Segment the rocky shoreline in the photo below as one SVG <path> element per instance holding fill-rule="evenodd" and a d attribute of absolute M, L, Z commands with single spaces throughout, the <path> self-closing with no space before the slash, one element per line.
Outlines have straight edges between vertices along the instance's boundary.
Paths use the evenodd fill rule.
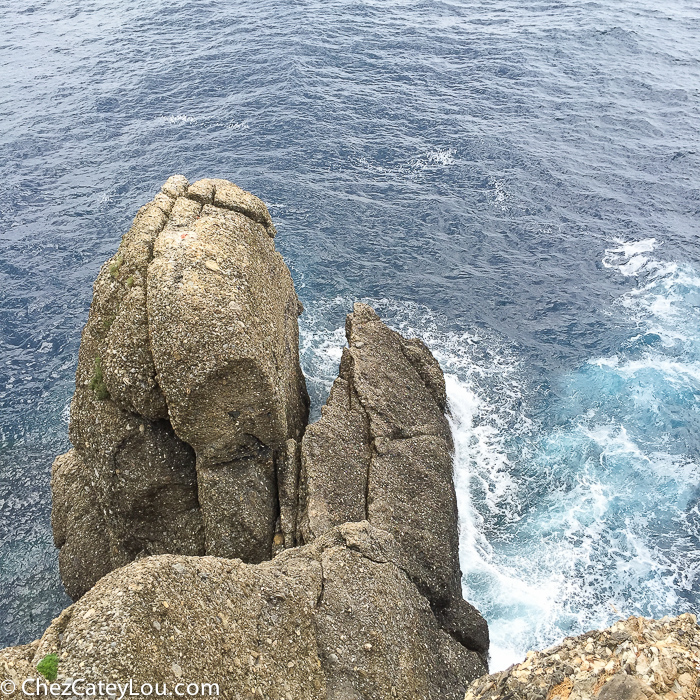
<path fill-rule="evenodd" d="M 700 698 L 700 632 L 695 615 L 687 613 L 675 618 L 664 618 L 658 621 L 635 617 L 620 621 L 606 630 L 595 630 L 579 636 L 565 639 L 562 643 L 541 652 L 529 652 L 525 661 L 497 674 L 486 676 L 473 682 L 466 693 L 465 700 L 586 700 L 596 698 L 603 700 L 675 700 L 681 698 Z"/>
<path fill-rule="evenodd" d="M 299 361 L 297 316 L 303 311 L 288 269 L 274 246 L 275 228 L 263 202 L 226 180 L 189 181 L 175 175 L 138 214 L 116 253 L 102 268 L 93 287 L 93 300 L 81 342 L 69 431 L 73 449 L 56 459 L 52 472 L 53 528 L 63 586 L 76 603 L 63 612 L 36 643 L 0 651 L 0 670 L 20 686 L 46 655 L 57 655 L 59 682 L 87 679 L 95 683 L 216 683 L 221 695 L 233 698 L 396 698 L 487 699 L 697 697 L 698 628 L 692 615 L 656 623 L 632 619 L 609 630 L 566 642 L 496 676 L 488 676 L 488 627 L 479 612 L 462 597 L 456 497 L 452 477 L 453 450 L 443 372 L 425 344 L 390 330 L 369 306 L 357 303 L 346 319 L 347 346 L 321 419 L 308 426 L 309 399 Z"/>

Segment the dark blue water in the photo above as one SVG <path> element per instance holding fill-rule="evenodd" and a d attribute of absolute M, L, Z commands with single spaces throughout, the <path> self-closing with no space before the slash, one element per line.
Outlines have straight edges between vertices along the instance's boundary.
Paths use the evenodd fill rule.
<path fill-rule="evenodd" d="M 60 588 L 50 530 L 49 464 L 67 444 L 67 415 L 81 327 L 87 318 L 93 279 L 135 214 L 170 174 L 226 177 L 267 201 L 306 312 L 302 318 L 303 359 L 317 413 L 338 367 L 343 320 L 354 299 L 369 300 L 395 328 L 425 337 L 447 372 L 456 441 L 465 591 L 491 622 L 496 668 L 532 648 L 633 612 L 656 616 L 696 609 L 700 595 L 700 412 L 700 248 L 697 237 L 700 214 L 700 7 L 689 1 L 621 0 L 615 3 L 514 0 L 427 2 L 397 0 L 253 3 L 88 1 L 75 5 L 53 1 L 0 4 L 0 290 L 0 645 L 32 640 L 68 601 Z"/>

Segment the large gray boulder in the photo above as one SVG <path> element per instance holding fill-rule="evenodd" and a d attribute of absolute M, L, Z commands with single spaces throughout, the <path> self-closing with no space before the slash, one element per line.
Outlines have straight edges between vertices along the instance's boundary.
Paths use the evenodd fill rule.
<path fill-rule="evenodd" d="M 75 449 L 55 464 L 52 487 L 58 511 L 54 518 L 56 545 L 69 552 L 60 556 L 61 575 L 72 597 L 84 594 L 102 574 L 141 556 L 165 553 L 238 557 L 253 563 L 271 558 L 275 544 L 291 547 L 293 536 L 282 531 L 280 484 L 296 483 L 299 466 L 297 445 L 308 417 L 308 397 L 298 358 L 298 315 L 301 310 L 288 269 L 274 246 L 275 229 L 263 202 L 225 180 L 202 180 L 191 185 L 181 176 L 173 176 L 155 198 L 140 210 L 115 255 L 103 266 L 94 285 L 93 303 L 81 340 L 74 398 L 71 407 L 70 437 Z M 61 468 L 61 461 L 70 461 L 72 468 Z"/>
<path fill-rule="evenodd" d="M 366 519 L 376 527 L 390 532 L 401 546 L 410 579 L 429 601 L 442 627 L 464 646 L 485 655 L 488 649 L 488 626 L 477 610 L 462 598 L 458 535 L 458 515 L 453 479 L 453 443 L 446 415 L 446 394 L 443 373 L 427 347 L 419 339 L 408 340 L 387 327 L 369 306 L 357 303 L 346 321 L 347 348 L 343 350 L 339 373 L 320 419 L 306 430 L 301 449 L 302 470 L 297 538 L 302 542 L 311 542 L 340 523 Z"/>
<path fill-rule="evenodd" d="M 486 670 L 478 654 L 467 650 L 439 628 L 427 600 L 420 595 L 407 574 L 403 554 L 390 535 L 364 522 L 346 524 L 330 530 L 310 545 L 282 552 L 274 560 L 255 565 L 220 558 L 165 555 L 143 559 L 105 576 L 81 600 L 63 612 L 46 631 L 39 643 L 0 652 L 0 670 L 11 676 L 35 676 L 34 667 L 47 653 L 59 656 L 58 681 L 85 679 L 78 691 L 84 693 L 88 683 L 127 683 L 131 678 L 137 693 L 142 683 L 166 685 L 172 694 L 176 683 L 216 683 L 223 697 L 322 700 L 357 700 L 384 699 L 461 700 L 468 683 Z"/>

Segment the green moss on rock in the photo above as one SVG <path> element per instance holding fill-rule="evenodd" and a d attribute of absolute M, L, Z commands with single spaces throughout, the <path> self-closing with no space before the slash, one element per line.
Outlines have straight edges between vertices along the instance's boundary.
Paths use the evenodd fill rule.
<path fill-rule="evenodd" d="M 104 381 L 100 355 L 95 357 L 94 364 L 94 371 L 90 383 L 90 387 L 95 393 L 99 401 L 100 400 L 105 400 L 111 397 Z"/>
<path fill-rule="evenodd" d="M 49 654 L 42 658 L 37 665 L 37 671 L 49 681 L 52 682 L 56 680 L 58 672 L 58 656 L 55 654 Z"/>
<path fill-rule="evenodd" d="M 119 271 L 123 263 L 123 259 L 120 254 L 111 265 L 110 263 L 109 269 L 110 275 L 115 279 L 117 279 L 119 275 Z"/>

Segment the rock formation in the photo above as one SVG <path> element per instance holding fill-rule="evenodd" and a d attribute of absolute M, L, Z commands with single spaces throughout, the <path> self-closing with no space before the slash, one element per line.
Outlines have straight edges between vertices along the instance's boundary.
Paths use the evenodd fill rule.
<path fill-rule="evenodd" d="M 84 684 L 104 682 L 167 685 L 171 692 L 176 683 L 218 683 L 220 696 L 235 698 L 315 699 L 403 698 L 407 700 L 461 700 L 468 681 L 486 670 L 478 655 L 465 649 L 440 629 L 425 598 L 419 594 L 406 573 L 403 554 L 390 535 L 364 522 L 335 527 L 307 546 L 285 551 L 271 561 L 251 566 L 229 559 L 167 555 L 145 558 L 107 575 L 87 594 L 52 623 L 39 643 L 0 652 L 0 671 L 15 679 L 19 689 L 24 678 L 36 677 L 35 664 L 49 653 L 59 657 L 59 681 L 85 679 Z"/>
<path fill-rule="evenodd" d="M 580 636 L 565 639 L 561 644 L 541 652 L 529 652 L 525 661 L 500 673 L 482 677 L 470 684 L 464 700 L 697 700 L 700 696 L 700 629 L 693 614 L 685 614 L 678 617 L 656 620 L 634 617 L 619 622 L 606 630 L 589 632 Z"/>
<path fill-rule="evenodd" d="M 307 543 L 342 522 L 365 520 L 393 535 L 402 548 L 410 578 L 427 599 L 444 629 L 468 648 L 484 654 L 488 648 L 488 627 L 479 612 L 462 599 L 461 576 L 458 555 L 458 515 L 453 479 L 453 446 L 450 428 L 446 418 L 446 392 L 442 371 L 427 347 L 419 339 L 407 340 L 387 327 L 369 306 L 357 303 L 345 322 L 348 347 L 343 351 L 340 370 L 320 420 L 307 429 L 301 447 L 302 469 L 298 537 Z"/>
<path fill-rule="evenodd" d="M 59 566 L 64 586 L 69 595 L 76 598 L 113 568 L 108 539 L 104 534 L 105 525 L 102 510 L 96 500 L 89 473 L 75 449 L 55 459 L 51 484 L 53 496 L 52 522 L 55 545 L 59 548 Z"/>
<path fill-rule="evenodd" d="M 280 522 L 280 485 L 296 482 L 298 466 L 296 442 L 300 439 L 308 417 L 308 396 L 299 364 L 297 315 L 301 310 L 288 269 L 274 246 L 275 229 L 263 202 L 225 180 L 202 180 L 191 185 L 181 176 L 173 176 L 151 203 L 141 208 L 114 257 L 103 266 L 97 278 L 88 321 L 82 335 L 70 425 L 73 450 L 56 461 L 53 472 L 54 529 L 62 577 L 70 595 L 77 599 L 105 573 L 140 556 L 164 553 L 234 557 L 256 563 L 272 557 L 273 540 L 285 541 Z"/>
<path fill-rule="evenodd" d="M 36 663 L 47 654 L 58 654 L 61 677 L 97 682 L 133 680 L 137 683 L 217 683 L 227 697 L 314 698 L 461 698 L 468 683 L 487 671 L 488 629 L 481 615 L 461 597 L 456 499 L 452 479 L 453 450 L 442 371 L 426 346 L 390 330 L 369 306 L 357 303 L 346 324 L 348 345 L 322 419 L 308 428 L 308 397 L 299 363 L 297 315 L 302 311 L 288 270 L 274 246 L 275 230 L 263 202 L 223 179 L 190 183 L 175 175 L 139 213 L 116 254 L 98 273 L 88 321 L 82 335 L 70 425 L 71 451 L 57 458 L 52 471 L 53 525 L 63 584 L 77 602 L 53 622 L 39 642 L 0 652 L 0 662 L 12 676 L 35 674 Z"/>

